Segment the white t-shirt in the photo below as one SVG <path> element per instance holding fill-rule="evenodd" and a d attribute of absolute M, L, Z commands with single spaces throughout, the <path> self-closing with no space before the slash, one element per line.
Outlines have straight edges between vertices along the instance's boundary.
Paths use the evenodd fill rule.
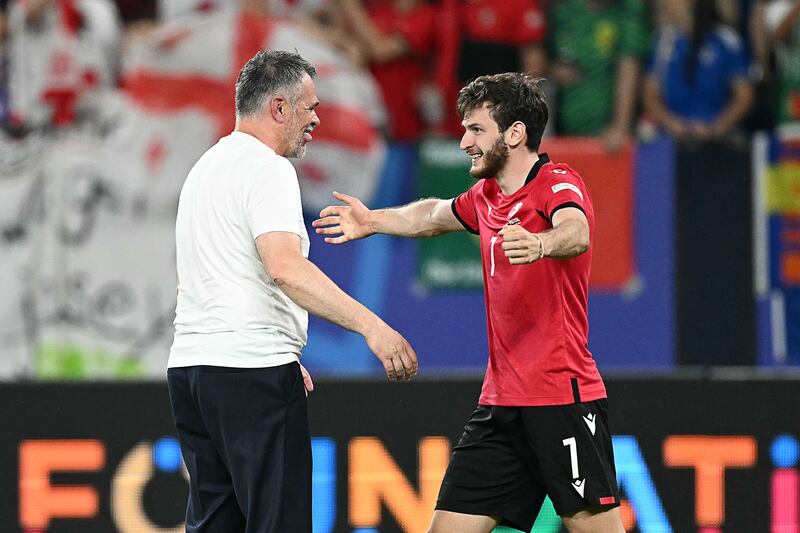
<path fill-rule="evenodd" d="M 234 131 L 207 151 L 191 169 L 180 195 L 176 227 L 178 290 L 174 339 L 168 363 L 169 368 L 199 365 L 252 368 L 275 366 L 297 361 L 307 340 L 308 313 L 290 300 L 268 277 L 254 241 L 261 234 L 276 231 L 295 233 L 300 236 L 303 257 L 308 257 L 309 241 L 303 218 L 299 185 L 295 169 L 290 162 L 250 135 Z"/>

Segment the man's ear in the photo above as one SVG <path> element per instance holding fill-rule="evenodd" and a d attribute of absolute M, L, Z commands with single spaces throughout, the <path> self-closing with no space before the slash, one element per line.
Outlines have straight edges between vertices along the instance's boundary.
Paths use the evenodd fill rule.
<path fill-rule="evenodd" d="M 280 96 L 275 96 L 270 102 L 270 111 L 274 120 L 279 123 L 284 123 L 288 119 L 288 115 L 289 109 L 288 102 L 284 98 Z"/>
<path fill-rule="evenodd" d="M 515 148 L 521 143 L 525 143 L 527 135 L 527 130 L 525 125 L 520 121 L 515 121 L 504 133 L 506 144 L 511 148 Z"/>

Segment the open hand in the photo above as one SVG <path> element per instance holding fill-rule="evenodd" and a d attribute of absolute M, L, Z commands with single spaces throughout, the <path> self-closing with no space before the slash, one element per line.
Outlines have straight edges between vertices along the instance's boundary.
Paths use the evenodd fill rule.
<path fill-rule="evenodd" d="M 370 221 L 370 210 L 357 198 L 333 191 L 333 197 L 347 205 L 329 206 L 320 211 L 320 218 L 312 222 L 312 226 L 316 228 L 316 233 L 323 235 L 337 235 L 334 237 L 325 237 L 325 243 L 340 244 L 348 241 L 361 239 L 374 234 Z"/>
<path fill-rule="evenodd" d="M 376 328 L 365 335 L 365 339 L 370 349 L 383 365 L 387 376 L 390 381 L 408 381 L 416 374 L 418 366 L 416 354 L 408 342 L 397 332 L 381 321 Z"/>

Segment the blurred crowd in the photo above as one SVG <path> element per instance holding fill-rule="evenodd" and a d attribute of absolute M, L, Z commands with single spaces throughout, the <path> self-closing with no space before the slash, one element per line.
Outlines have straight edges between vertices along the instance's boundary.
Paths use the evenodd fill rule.
<path fill-rule="evenodd" d="M 478 75 L 519 69 L 546 80 L 551 106 L 551 134 L 596 137 L 612 152 L 634 135 L 649 135 L 658 128 L 683 141 L 707 141 L 800 119 L 800 0 L 181 0 L 11 0 L 3 3 L 0 24 L 0 117 L 6 130 L 19 135 L 31 129 L 68 126 L 90 111 L 99 94 L 117 88 L 120 58 L 126 44 L 167 23 L 189 17 L 200 17 L 222 10 L 244 10 L 296 23 L 337 49 L 355 64 L 370 70 L 380 89 L 388 113 L 387 138 L 396 143 L 412 143 L 427 135 L 460 135 L 460 126 L 453 107 L 459 87 Z"/>

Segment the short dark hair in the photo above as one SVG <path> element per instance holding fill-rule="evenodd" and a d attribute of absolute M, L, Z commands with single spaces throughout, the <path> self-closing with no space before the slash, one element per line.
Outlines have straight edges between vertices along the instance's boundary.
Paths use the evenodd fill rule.
<path fill-rule="evenodd" d="M 481 76 L 472 81 L 459 91 L 457 103 L 457 112 L 462 119 L 472 111 L 487 103 L 490 109 L 490 115 L 502 132 L 509 128 L 514 122 L 519 121 L 525 125 L 527 134 L 526 147 L 532 151 L 538 151 L 549 114 L 545 94 L 540 85 L 542 79 L 519 73 L 503 73 L 499 74 Z"/>
<path fill-rule="evenodd" d="M 235 100 L 237 117 L 246 117 L 260 112 L 263 108 L 266 98 L 281 91 L 286 91 L 288 95 L 298 95 L 305 73 L 313 79 L 316 74 L 315 68 L 297 53 L 277 50 L 262 50 L 255 54 L 240 71 L 236 84 L 236 91 Z"/>

